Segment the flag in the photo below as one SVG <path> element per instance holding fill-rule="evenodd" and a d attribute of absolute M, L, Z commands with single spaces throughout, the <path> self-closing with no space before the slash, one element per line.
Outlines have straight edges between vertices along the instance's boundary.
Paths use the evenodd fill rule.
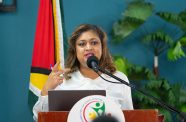
<path fill-rule="evenodd" d="M 28 102 L 31 112 L 34 105 L 37 101 L 43 86 L 45 83 L 51 71 L 51 66 L 53 66 L 56 62 L 61 61 L 60 68 L 64 68 L 64 44 L 65 37 L 63 25 L 64 25 L 63 16 L 63 11 L 61 11 L 62 6 L 62 2 L 59 0 L 40 0 L 39 8 L 38 10 L 38 14 L 34 44 L 33 51 L 31 68 L 30 75 L 30 80 L 28 98 Z"/>

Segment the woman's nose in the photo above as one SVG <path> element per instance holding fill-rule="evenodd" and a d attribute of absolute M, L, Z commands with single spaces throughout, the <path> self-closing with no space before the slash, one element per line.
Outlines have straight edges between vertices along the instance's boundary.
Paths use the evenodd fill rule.
<path fill-rule="evenodd" d="M 86 50 L 91 50 L 92 49 L 92 45 L 88 43 L 86 46 Z"/>

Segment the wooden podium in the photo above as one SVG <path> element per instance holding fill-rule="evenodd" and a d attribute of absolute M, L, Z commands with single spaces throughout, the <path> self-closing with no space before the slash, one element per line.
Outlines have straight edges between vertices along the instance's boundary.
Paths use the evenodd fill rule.
<path fill-rule="evenodd" d="M 125 110 L 123 111 L 125 118 L 125 122 L 162 122 L 164 121 L 160 119 L 162 118 L 158 116 L 158 110 Z M 68 113 L 70 112 L 55 111 L 53 112 L 39 112 L 38 115 L 38 122 L 65 122 L 67 121 Z"/>

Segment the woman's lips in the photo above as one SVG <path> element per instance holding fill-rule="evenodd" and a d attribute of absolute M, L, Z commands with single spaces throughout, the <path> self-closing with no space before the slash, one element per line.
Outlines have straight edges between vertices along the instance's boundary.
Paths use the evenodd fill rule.
<path fill-rule="evenodd" d="M 87 58 L 94 55 L 93 53 L 89 53 L 85 54 L 85 57 Z"/>

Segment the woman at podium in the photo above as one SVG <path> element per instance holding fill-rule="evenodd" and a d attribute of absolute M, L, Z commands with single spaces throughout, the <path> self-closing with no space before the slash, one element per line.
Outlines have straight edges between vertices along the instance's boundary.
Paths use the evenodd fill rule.
<path fill-rule="evenodd" d="M 116 70 L 116 68 L 114 64 L 110 53 L 107 46 L 107 36 L 105 32 L 99 27 L 95 25 L 87 24 L 82 24 L 72 33 L 71 37 L 68 41 L 69 45 L 67 58 L 65 66 L 65 69 L 59 69 L 59 62 L 52 67 L 52 71 L 49 75 L 48 79 L 45 84 L 42 90 L 39 98 L 33 108 L 34 118 L 37 119 L 38 112 L 44 111 L 48 111 L 48 91 L 53 89 L 56 90 L 106 90 L 106 97 L 114 101 L 121 109 L 125 110 L 129 110 L 133 109 L 133 106 L 130 87 L 120 84 L 116 84 L 108 82 L 104 80 L 95 72 L 87 66 L 87 61 L 88 57 L 93 56 L 97 57 L 99 61 L 99 66 L 125 81 L 129 82 L 127 76 L 121 72 Z M 103 73 L 102 72 L 101 76 L 110 81 L 119 82 Z"/>

